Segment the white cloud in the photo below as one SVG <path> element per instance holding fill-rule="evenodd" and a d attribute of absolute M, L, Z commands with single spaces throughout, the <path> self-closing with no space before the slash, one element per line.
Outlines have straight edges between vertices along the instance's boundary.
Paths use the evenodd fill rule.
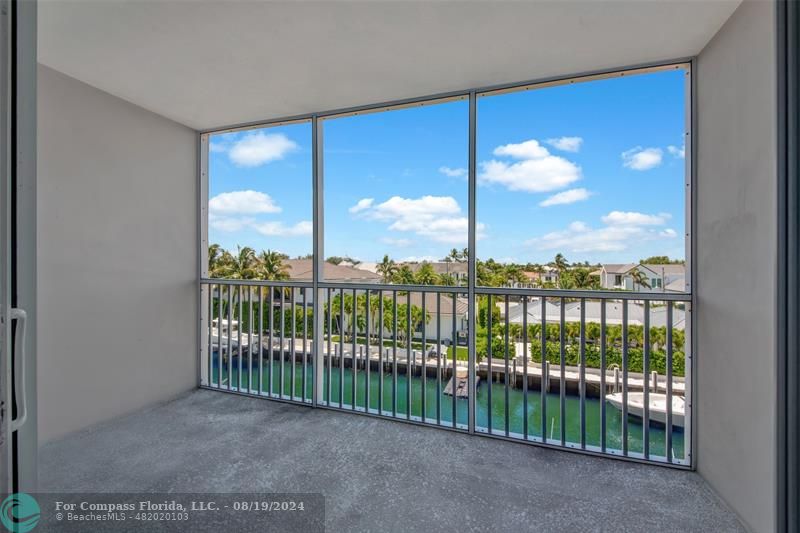
<path fill-rule="evenodd" d="M 395 196 L 379 204 L 374 205 L 362 211 L 364 218 L 389 223 L 388 230 L 403 232 L 410 232 L 422 237 L 438 242 L 457 244 L 466 243 L 468 231 L 468 219 L 461 214 L 461 209 L 457 201 L 451 196 L 425 196 L 414 199 Z M 484 225 L 479 223 L 477 227 L 478 235 L 482 236 Z"/>
<path fill-rule="evenodd" d="M 311 235 L 313 231 L 313 225 L 311 221 L 303 221 L 291 226 L 287 226 L 280 222 L 265 222 L 252 224 L 252 227 L 259 233 L 266 236 L 291 237 L 298 236 L 304 236 Z"/>
<path fill-rule="evenodd" d="M 580 150 L 583 140 L 581 137 L 574 136 L 570 137 L 551 138 L 544 141 L 559 150 L 570 152 L 577 152 Z"/>
<path fill-rule="evenodd" d="M 544 147 L 535 139 L 533 139 L 520 143 L 513 143 L 499 146 L 494 149 L 493 154 L 497 156 L 507 156 L 519 159 L 533 159 L 545 157 L 549 155 L 549 151 Z"/>
<path fill-rule="evenodd" d="M 549 233 L 525 242 L 541 250 L 553 250 L 576 253 L 591 252 L 618 252 L 633 248 L 647 241 L 670 239 L 677 237 L 677 232 L 670 228 L 658 229 L 651 226 L 662 226 L 671 217 L 667 214 L 650 215 L 630 212 L 614 211 L 601 218 L 606 226 L 594 228 L 581 221 L 572 222 L 566 229 Z"/>
<path fill-rule="evenodd" d="M 459 214 L 461 210 L 457 201 L 452 196 L 433 196 L 428 195 L 415 199 L 394 196 L 380 204 L 373 206 L 369 213 L 369 217 L 380 220 L 396 220 L 400 226 L 407 224 L 415 224 L 420 220 L 430 220 L 438 216 Z"/>
<path fill-rule="evenodd" d="M 276 213 L 281 212 L 281 208 L 277 205 L 269 195 L 258 191 L 249 190 L 220 193 L 209 200 L 209 211 L 213 214 L 247 214 Z"/>
<path fill-rule="evenodd" d="M 667 150 L 670 154 L 676 158 L 682 159 L 685 158 L 685 145 L 680 146 L 668 145 Z"/>
<path fill-rule="evenodd" d="M 638 226 L 661 225 L 665 224 L 667 220 L 672 217 L 667 213 L 660 213 L 656 215 L 651 215 L 635 212 L 613 211 L 602 217 L 602 221 L 607 225 L 620 226 Z"/>
<path fill-rule="evenodd" d="M 374 199 L 372 198 L 363 198 L 357 202 L 354 206 L 350 207 L 348 211 L 353 214 L 360 212 L 372 206 Z"/>
<path fill-rule="evenodd" d="M 280 160 L 290 152 L 297 149 L 298 145 L 284 134 L 266 133 L 260 131 L 247 134 L 239 140 L 233 143 L 228 150 L 228 155 L 234 164 L 244 167 L 255 167 L 273 161 Z"/>
<path fill-rule="evenodd" d="M 384 243 L 392 246 L 399 247 L 407 247 L 413 244 L 413 240 L 402 238 L 398 238 L 384 237 L 379 240 Z"/>
<path fill-rule="evenodd" d="M 496 148 L 493 152 L 495 156 L 505 156 L 520 160 L 512 163 L 496 160 L 481 162 L 481 172 L 478 177 L 481 183 L 502 185 L 513 191 L 517 190 L 529 192 L 547 192 L 565 187 L 581 178 L 581 168 L 565 158 L 553 155 L 536 140 L 532 139 L 521 143 L 503 145 Z"/>
<path fill-rule="evenodd" d="M 645 171 L 656 167 L 661 164 L 663 156 L 663 150 L 659 148 L 644 148 L 638 146 L 622 153 L 621 156 L 623 160 L 623 166 L 634 170 Z"/>
<path fill-rule="evenodd" d="M 463 168 L 452 168 L 445 166 L 439 167 L 439 172 L 449 177 L 464 177 L 467 173 L 467 169 Z"/>
<path fill-rule="evenodd" d="M 254 219 L 246 217 L 237 217 L 223 216 L 211 213 L 209 215 L 209 226 L 216 230 L 224 232 L 237 232 L 250 226 L 254 221 Z"/>
<path fill-rule="evenodd" d="M 539 206 L 546 207 L 557 205 L 565 205 L 588 199 L 593 194 L 584 188 L 577 188 L 561 192 L 551 196 L 539 203 Z"/>

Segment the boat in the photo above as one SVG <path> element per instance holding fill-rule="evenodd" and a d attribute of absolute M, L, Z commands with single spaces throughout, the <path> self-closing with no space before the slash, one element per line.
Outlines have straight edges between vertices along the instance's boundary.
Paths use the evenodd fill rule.
<path fill-rule="evenodd" d="M 650 392 L 649 395 L 649 420 L 663 425 L 667 424 L 667 394 Z M 627 395 L 627 409 L 629 415 L 642 419 L 644 418 L 644 392 L 629 392 Z M 684 397 L 676 395 L 672 395 L 672 423 L 673 427 L 684 428 L 685 402 Z M 622 412 L 623 406 L 623 393 L 619 392 L 611 394 L 605 396 L 606 400 Z"/>

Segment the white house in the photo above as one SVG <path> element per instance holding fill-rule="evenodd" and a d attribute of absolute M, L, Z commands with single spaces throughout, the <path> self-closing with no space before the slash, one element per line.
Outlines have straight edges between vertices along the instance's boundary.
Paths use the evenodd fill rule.
<path fill-rule="evenodd" d="M 629 263 L 627 264 L 605 264 L 591 274 L 599 277 L 601 288 L 612 290 L 623 290 L 639 292 L 685 292 L 685 264 L 643 264 Z M 637 282 L 635 278 L 635 272 L 639 272 L 641 279 L 644 283 Z"/>

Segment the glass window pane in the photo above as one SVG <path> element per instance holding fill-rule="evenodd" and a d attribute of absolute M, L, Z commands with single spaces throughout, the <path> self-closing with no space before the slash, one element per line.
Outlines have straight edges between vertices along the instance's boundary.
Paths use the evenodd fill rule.
<path fill-rule="evenodd" d="M 209 185 L 208 218 L 210 275 L 216 277 L 250 279 L 311 279 L 312 229 L 312 163 L 310 122 L 217 134 L 210 136 L 209 153 Z"/>
<path fill-rule="evenodd" d="M 685 281 L 685 214 L 686 199 L 684 143 L 686 113 L 685 86 L 687 71 L 680 67 L 662 71 L 483 96 L 478 100 L 478 176 L 477 215 L 483 234 L 478 243 L 478 285 L 621 289 L 643 291 L 684 291 Z"/>
<path fill-rule="evenodd" d="M 466 99 L 324 120 L 325 238 L 325 278 L 356 281 L 381 281 L 389 283 L 448 284 L 466 284 L 466 254 L 468 227 L 468 194 L 467 179 L 469 110 Z M 346 268 L 332 268 L 333 264 Z"/>

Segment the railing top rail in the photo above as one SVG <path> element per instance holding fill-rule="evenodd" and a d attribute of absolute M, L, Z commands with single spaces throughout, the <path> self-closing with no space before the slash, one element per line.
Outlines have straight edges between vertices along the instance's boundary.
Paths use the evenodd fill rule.
<path fill-rule="evenodd" d="M 578 299 L 582 298 L 593 299 L 647 301 L 669 301 L 690 302 L 692 298 L 692 293 L 648 292 L 593 290 L 551 289 L 529 288 L 488 287 L 476 286 L 475 291 L 478 294 L 505 295 L 514 296 L 530 296 L 554 298 L 565 298 Z"/>
<path fill-rule="evenodd" d="M 212 284 L 238 286 L 253 286 L 276 287 L 299 288 L 312 288 L 312 282 L 299 280 L 295 281 L 258 280 L 238 279 L 212 278 L 200 278 L 200 284 Z"/>
<path fill-rule="evenodd" d="M 690 293 L 613 291 L 603 290 L 584 290 L 528 288 L 490 287 L 476 286 L 474 291 L 478 294 L 504 295 L 521 297 L 528 296 L 554 298 L 609 300 L 690 302 L 693 297 Z M 365 283 L 334 281 L 320 281 L 318 285 L 321 288 L 359 290 L 438 293 L 445 294 L 466 294 L 469 288 L 465 286 L 419 285 L 409 284 Z M 206 284 L 217 284 L 221 285 L 311 288 L 313 284 L 309 281 L 299 280 L 280 281 L 268 280 L 249 280 L 214 278 L 202 278 L 199 283 Z"/>
<path fill-rule="evenodd" d="M 451 294 L 466 294 L 469 289 L 465 286 L 424 285 L 404 284 L 366 283 L 336 282 L 324 282 L 320 281 L 319 286 L 323 288 L 342 289 L 375 290 L 406 292 L 421 292 Z"/>

